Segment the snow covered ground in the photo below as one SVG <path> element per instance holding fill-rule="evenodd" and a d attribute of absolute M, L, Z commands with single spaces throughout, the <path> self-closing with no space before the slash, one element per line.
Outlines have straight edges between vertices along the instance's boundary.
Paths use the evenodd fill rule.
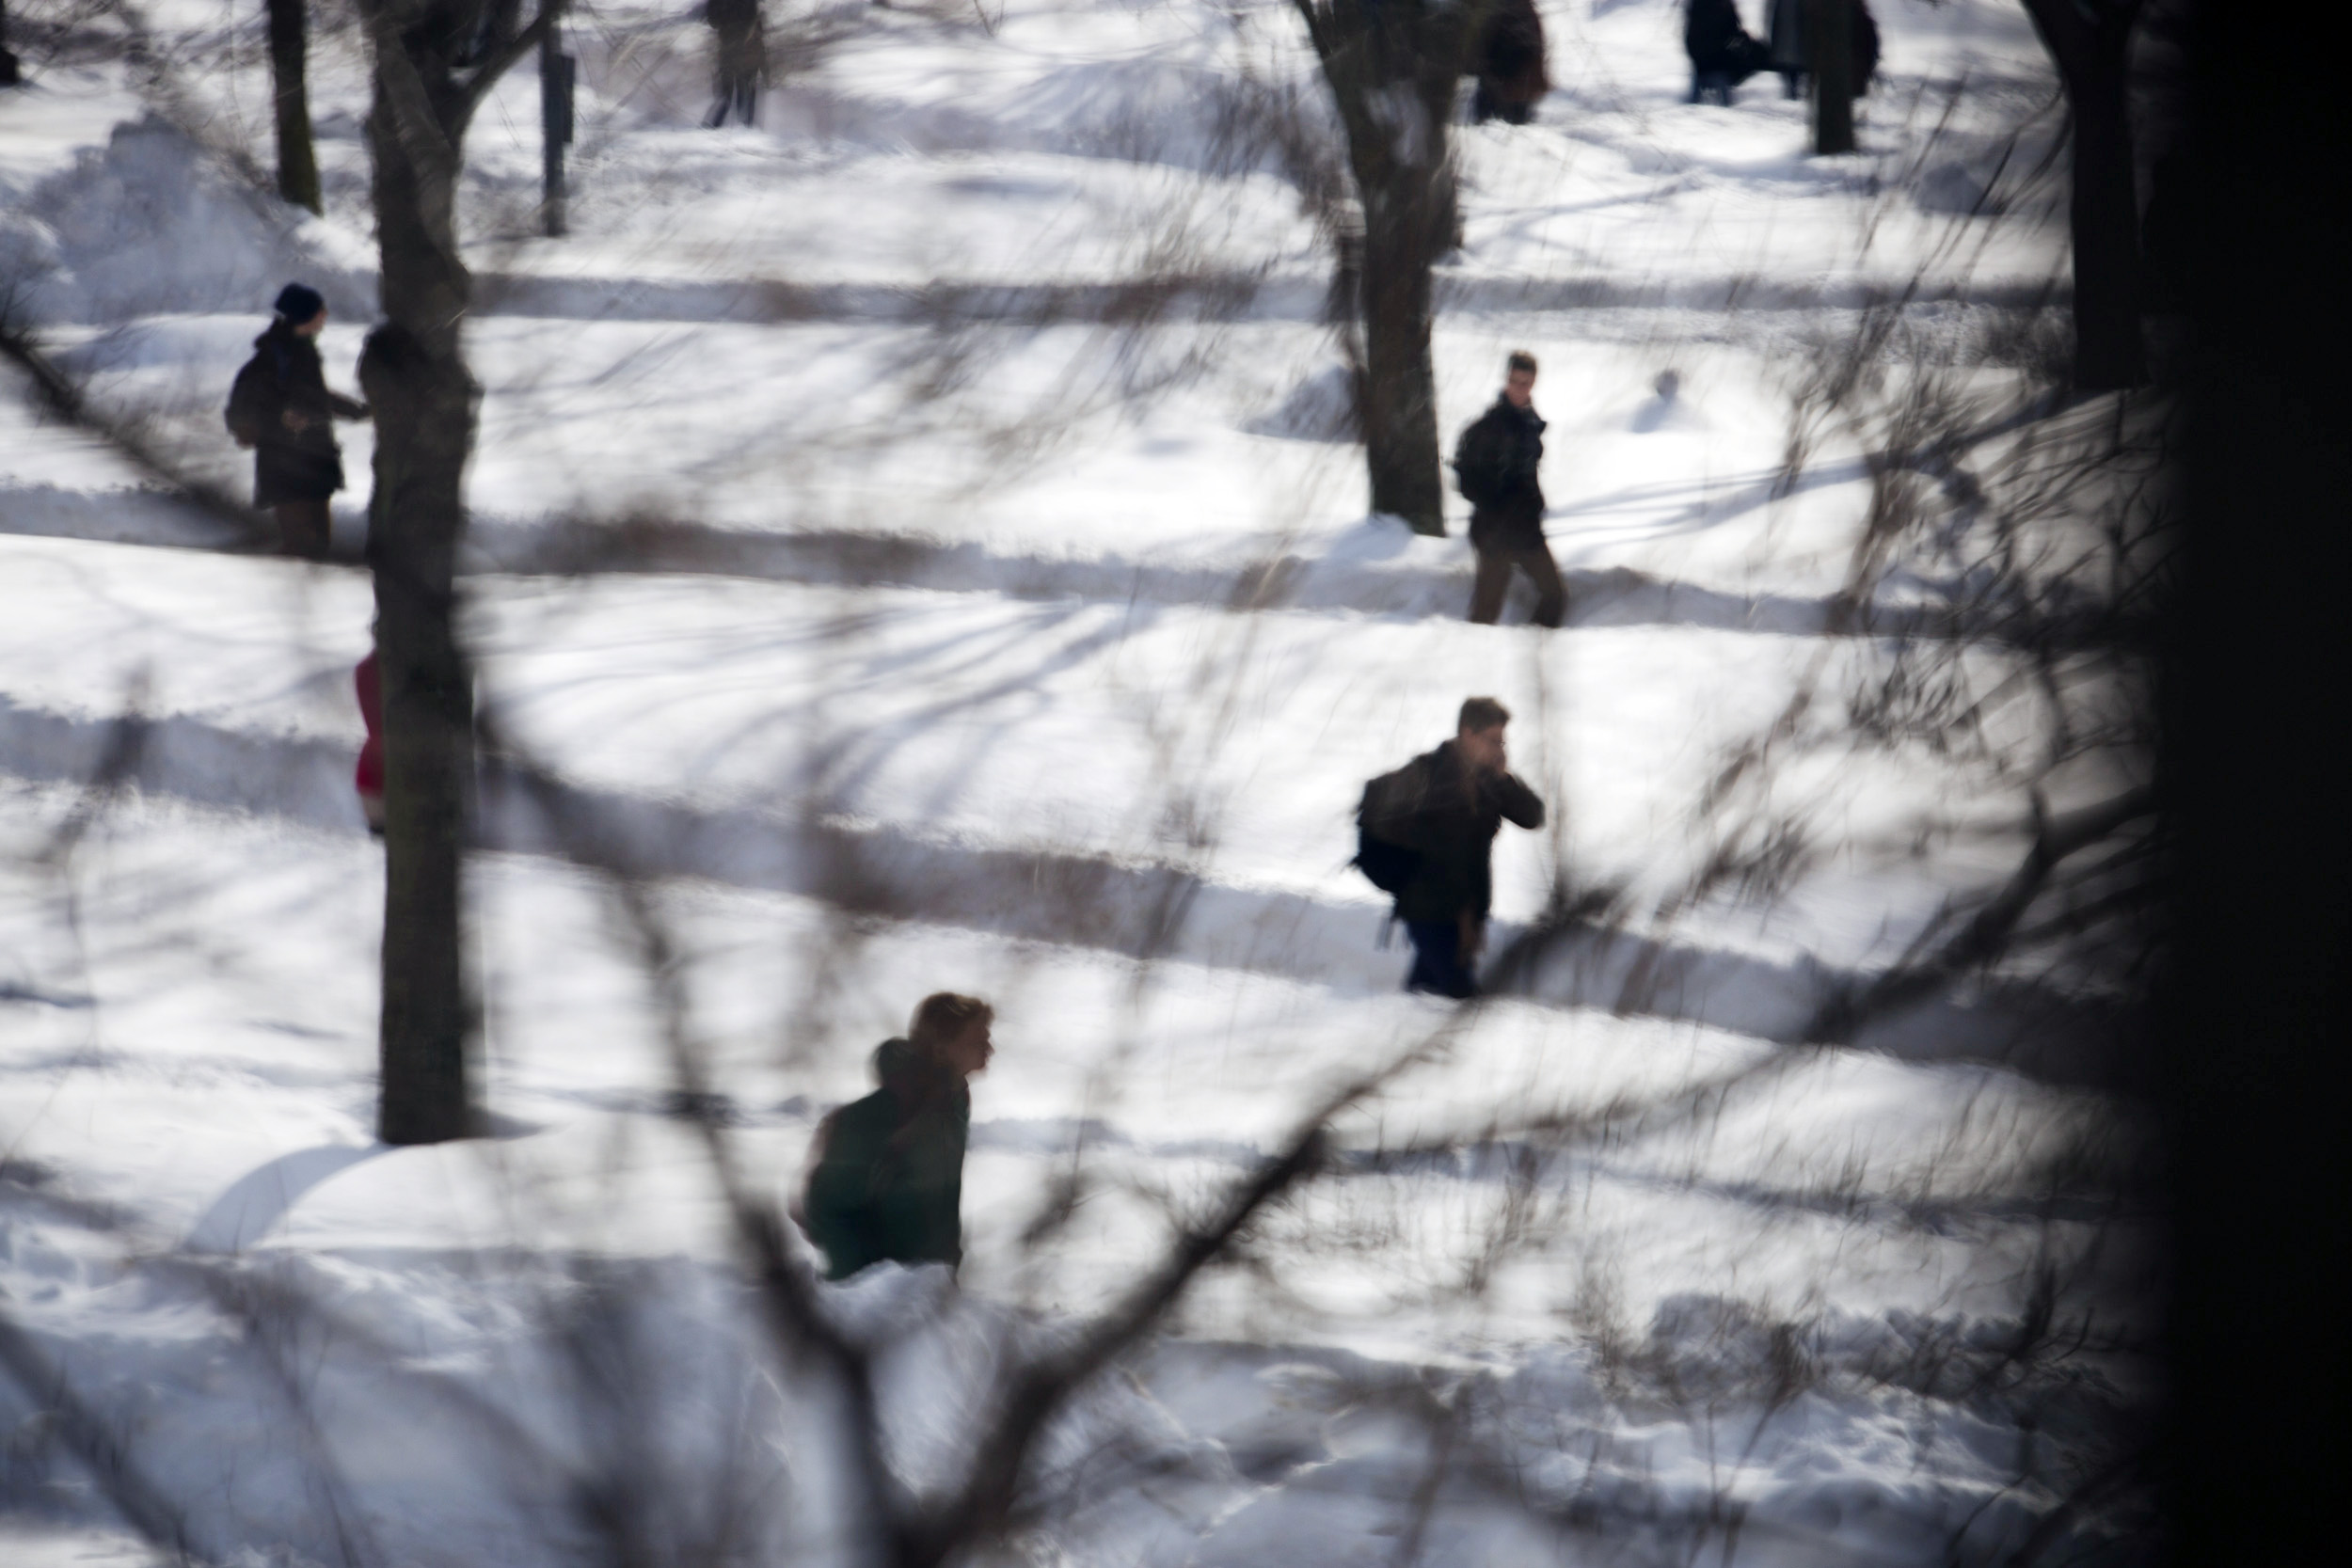
<path fill-rule="evenodd" d="M 1658 0 L 1546 6 L 1556 87 L 1534 127 L 1462 130 L 1468 244 L 1441 271 L 1437 369 L 1447 430 L 1488 399 L 1508 348 L 1543 356 L 1550 534 L 1573 592 L 1566 629 L 1463 626 L 1470 551 L 1365 515 L 1359 454 L 1328 428 L 1338 359 L 1319 318 L 1328 261 L 1278 166 L 1230 128 L 1314 79 L 1287 7 L 1056 3 L 770 12 L 782 70 L 756 131 L 704 132 L 706 29 L 680 10 L 584 8 L 571 238 L 535 239 L 537 87 L 526 65 L 475 129 L 466 195 L 483 405 L 468 614 L 486 707 L 649 869 L 742 1157 L 778 1189 L 916 997 L 944 986 L 996 1000 L 1000 1057 L 977 1086 L 962 1280 L 886 1268 L 838 1292 L 838 1310 L 880 1343 L 892 1451 L 918 1487 L 946 1472 L 994 1358 L 1101 1311 L 1330 1086 L 1422 1040 L 1442 1044 L 1342 1118 L 1335 1164 L 1057 1428 L 1025 1560 L 1094 1564 L 2000 1561 L 2117 1451 L 2148 1395 L 2145 1220 L 2102 1197 L 2140 1128 L 2072 1018 L 2033 1011 L 2030 986 L 1974 988 L 1833 1049 L 1791 1047 L 1835 980 L 1886 966 L 1947 901 L 1996 887 L 2024 852 L 2030 720 L 2002 721 L 1980 751 L 1785 745 L 1770 779 L 1810 842 L 1772 895 L 1661 902 L 1741 844 L 1707 793 L 1726 761 L 1810 691 L 1818 736 L 1891 656 L 1883 638 L 1829 634 L 1875 485 L 1868 424 L 1802 418 L 1812 371 L 1888 291 L 1988 432 L 2021 409 L 2064 260 L 2041 161 L 2056 93 L 2022 10 L 1989 0 L 1887 0 L 1885 61 L 1853 160 L 1804 158 L 1802 108 L 1760 78 L 1729 108 L 1686 106 L 1677 8 Z M 825 1392 L 768 1354 L 628 930 L 516 791 L 492 778 L 474 886 L 492 1138 L 395 1151 L 372 1142 L 380 860 L 347 788 L 371 594 L 359 572 L 220 554 L 224 530 L 37 404 L 13 369 L 0 387 L 0 1298 L 20 1348 L 95 1412 L 208 1561 L 537 1563 L 587 1554 L 594 1497 L 655 1498 L 652 1552 L 695 1561 L 846 1560 Z M 189 473 L 238 483 L 215 410 L 278 283 L 300 276 L 327 292 L 329 379 L 344 386 L 372 307 L 362 59 L 349 15 L 322 8 L 311 70 L 328 214 L 289 214 L 248 178 L 269 149 L 266 58 L 255 17 L 173 0 L 78 21 L 0 110 L 0 269 L 45 348 Z M 1400 994 L 1375 894 L 1344 866 L 1360 781 L 1438 740 L 1473 690 L 1512 705 L 1514 762 L 1556 808 L 1550 827 L 1498 845 L 1499 940 L 1526 927 L 1557 885 L 1621 896 L 1530 990 L 1470 1015 Z M 0 1378 L 0 1546 L 9 1562 L 147 1560 L 58 1423 Z M 1881 627 L 1966 628 L 1959 584 L 1915 573 L 1880 590 Z M 2031 671 L 1991 637 L 1963 661 L 1986 689 Z M 2092 1510 L 2043 1545 L 2129 1556 Z M 2085 769 L 2058 807 L 2132 781 Z M 1086 1201 L 1038 1227 L 1073 1172 Z"/>

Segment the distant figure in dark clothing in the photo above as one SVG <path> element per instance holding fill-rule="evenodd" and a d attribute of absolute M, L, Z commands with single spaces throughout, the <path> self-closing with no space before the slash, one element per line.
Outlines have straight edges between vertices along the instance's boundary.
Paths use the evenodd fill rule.
<path fill-rule="evenodd" d="M 1538 363 L 1531 354 L 1518 350 L 1507 358 L 1505 384 L 1495 404 L 1460 436 L 1453 464 L 1460 492 L 1474 505 L 1469 534 L 1478 562 L 1468 620 L 1491 625 L 1499 616 L 1514 567 L 1525 572 L 1538 591 L 1534 624 L 1555 628 L 1565 609 L 1565 588 L 1542 530 L 1546 502 L 1537 478 L 1546 424 L 1531 404 Z"/>
<path fill-rule="evenodd" d="M 1684 44 L 1693 71 L 1690 103 L 1712 102 L 1728 106 L 1733 87 L 1766 66 L 1770 54 L 1765 44 L 1745 33 L 1734 0 L 1688 0 Z"/>
<path fill-rule="evenodd" d="M 880 1089 L 834 1112 L 818 1129 L 796 1220 L 827 1259 L 826 1278 L 843 1280 L 877 1261 L 961 1263 L 961 1181 L 970 1117 L 969 1076 L 985 1069 L 994 1051 L 990 1036 L 993 1009 L 977 998 L 944 992 L 926 998 L 915 1010 L 908 1037 L 886 1040 L 873 1054 Z"/>
<path fill-rule="evenodd" d="M 1462 704 L 1455 738 L 1368 784 L 1359 816 L 1364 836 L 1413 853 L 1414 860 L 1395 895 L 1395 912 L 1403 922 L 1416 955 L 1405 989 L 1464 999 L 1476 993 L 1474 972 L 1491 903 L 1491 844 L 1504 819 L 1530 830 L 1542 826 L 1546 814 L 1539 799 L 1508 770 L 1504 734 L 1510 715 L 1497 700 L 1474 696 Z"/>
<path fill-rule="evenodd" d="M 328 320 L 324 297 L 301 284 L 289 284 L 276 299 L 276 320 L 255 342 L 256 353 L 236 376 L 224 418 L 237 442 L 255 451 L 255 506 L 274 510 L 286 554 L 308 560 L 326 560 L 329 539 L 329 498 L 345 483 L 331 421 L 369 418 L 368 406 L 327 389 L 315 341 Z"/>
<path fill-rule="evenodd" d="M 1477 83 L 1471 104 L 1475 122 L 1497 119 L 1513 125 L 1529 124 L 1535 105 L 1550 89 L 1544 31 L 1534 0 L 1489 0 L 1483 32 L 1472 57 L 1476 63 Z"/>
<path fill-rule="evenodd" d="M 1770 68 L 1782 77 L 1785 97 L 1793 100 L 1803 95 L 1811 68 L 1804 17 L 1806 0 L 1770 0 L 1767 51 Z M 1854 97 L 1866 96 L 1880 55 L 1880 35 L 1865 0 L 1850 0 L 1852 19 L 1851 64 Z"/>
<path fill-rule="evenodd" d="M 710 129 L 723 125 L 731 109 L 742 126 L 755 125 L 759 96 L 764 87 L 767 65 L 760 0 L 707 0 L 707 20 L 716 35 L 715 87 L 714 103 L 706 122 Z"/>

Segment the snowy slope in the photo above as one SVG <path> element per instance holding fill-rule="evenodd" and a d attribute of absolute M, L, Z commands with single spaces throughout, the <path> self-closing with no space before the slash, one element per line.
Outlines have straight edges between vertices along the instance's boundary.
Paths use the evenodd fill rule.
<path fill-rule="evenodd" d="M 2145 1237 L 2084 1194 L 2137 1127 L 2079 1052 L 2010 1050 L 2013 998 L 1964 995 L 1856 1050 L 1788 1050 L 1832 976 L 1883 966 L 1944 906 L 2014 867 L 2028 808 L 2002 768 L 2042 738 L 2017 727 L 1983 756 L 1821 750 L 1775 777 L 1811 810 L 1816 848 L 1777 898 L 1638 916 L 1715 856 L 1708 781 L 1804 689 L 1834 695 L 1886 655 L 1878 638 L 1825 636 L 1871 494 L 1870 429 L 1820 422 L 1799 482 L 1783 483 L 1796 399 L 1877 293 L 1911 288 L 1914 341 L 1953 352 L 1983 428 L 2012 415 L 2059 248 L 2049 218 L 2063 189 L 2023 180 L 2055 127 L 2053 85 L 2021 11 L 1989 0 L 1893 1 L 1858 159 L 1804 158 L 1802 111 L 1762 77 L 1729 109 L 1684 105 L 1677 8 L 1658 0 L 1546 6 L 1556 87 L 1534 128 L 1462 131 L 1468 244 L 1441 271 L 1437 371 L 1448 429 L 1485 403 L 1508 348 L 1543 356 L 1550 533 L 1575 598 L 1565 631 L 1461 626 L 1470 552 L 1364 515 L 1360 456 L 1327 427 L 1336 358 L 1319 317 L 1328 260 L 1275 161 L 1228 135 L 1236 116 L 1315 85 L 1286 7 L 1064 4 L 770 12 L 796 47 L 754 131 L 703 132 L 705 28 L 655 7 L 584 9 L 571 238 L 535 238 L 536 86 L 526 64 L 476 126 L 465 199 L 484 403 L 467 616 L 485 704 L 654 869 L 732 1133 L 761 1182 L 788 1183 L 822 1111 L 864 1090 L 866 1051 L 942 985 L 995 998 L 1001 1055 L 977 1086 L 962 1285 L 890 1268 L 839 1292 L 839 1310 L 880 1338 L 894 1451 L 918 1478 L 948 1464 L 991 1354 L 1104 1309 L 1170 1241 L 1180 1211 L 1248 1168 L 1331 1084 L 1449 1025 L 1447 1007 L 1398 994 L 1374 893 L 1343 867 L 1360 780 L 1440 738 L 1462 694 L 1499 694 L 1555 825 L 1498 846 L 1499 938 L 1535 915 L 1553 882 L 1627 890 L 1629 921 L 1344 1117 L 1334 1173 L 1267 1222 L 1279 1277 L 1227 1272 L 1056 1432 L 1038 1560 L 1104 1563 L 1693 1561 L 1998 1561 L 2105 1456 L 2144 1395 Z M 611 901 L 511 789 L 490 789 L 475 887 L 493 1138 L 400 1151 L 372 1143 L 380 861 L 347 792 L 369 586 L 357 570 L 250 560 L 91 437 L 42 420 L 11 370 L 1 417 L 0 650 L 0 1307 L 134 1445 L 206 1555 L 386 1562 L 564 1561 L 583 1553 L 582 1478 L 661 1495 L 675 1556 L 730 1561 L 695 1530 L 736 1516 L 742 1560 L 846 1561 L 825 1398 L 765 1356 L 704 1152 L 673 1108 L 659 1017 Z M 239 168 L 269 147 L 259 22 L 176 0 L 104 19 L 0 108 L 0 255 L 46 348 L 196 474 L 238 483 L 215 408 L 278 281 L 302 275 L 329 293 L 329 379 L 344 386 L 373 302 L 358 35 L 325 12 L 311 68 L 328 217 L 287 214 Z M 0 1380 L 0 1556 L 136 1560 L 89 1478 Z M 1603 1132 L 1530 1158 L 1525 1136 L 1416 1162 L 1379 1150 L 1616 1106 Z M 1910 578 L 1883 607 L 1939 626 L 1957 586 Z M 648 571 L 566 575 L 617 524 Z M 127 17 L 167 49 L 161 73 L 103 57 Z M 1072 1169 L 1089 1198 L 1041 1242 L 1029 1227 Z M 583 1363 L 643 1378 L 606 1424 Z M 1169 284 L 1166 309 L 1095 320 L 1136 278 Z M 2019 667 L 1997 642 L 1970 656 L 1988 688 Z"/>

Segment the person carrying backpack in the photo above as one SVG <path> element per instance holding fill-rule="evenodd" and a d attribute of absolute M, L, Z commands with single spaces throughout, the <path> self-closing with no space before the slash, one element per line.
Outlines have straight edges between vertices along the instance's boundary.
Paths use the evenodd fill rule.
<path fill-rule="evenodd" d="M 332 420 L 368 419 L 369 407 L 327 389 L 315 341 L 328 320 L 325 298 L 305 285 L 291 283 L 278 295 L 272 325 L 255 341 L 255 354 L 235 376 L 224 420 L 238 444 L 255 451 L 255 506 L 275 512 L 285 554 L 314 561 L 326 559 L 330 534 L 328 499 L 345 483 Z"/>
<path fill-rule="evenodd" d="M 1504 732 L 1511 715 L 1495 698 L 1471 696 L 1460 707 L 1456 736 L 1396 770 L 1368 782 L 1359 810 L 1359 868 L 1394 899 L 1394 913 L 1404 924 L 1416 955 L 1404 989 L 1464 999 L 1477 993 L 1474 971 L 1491 903 L 1491 844 L 1504 819 L 1530 831 L 1543 825 L 1546 808 L 1532 790 L 1508 771 Z"/>
<path fill-rule="evenodd" d="M 1518 350 L 1508 356 L 1506 381 L 1495 404 L 1460 436 L 1453 463 L 1459 490 L 1474 506 L 1469 534 L 1478 563 L 1468 620 L 1491 625 L 1498 619 L 1514 567 L 1527 574 L 1539 594 L 1533 624 L 1558 627 L 1565 609 L 1565 588 L 1544 534 L 1545 499 L 1537 478 L 1546 424 L 1531 404 L 1538 363 L 1531 354 Z"/>
<path fill-rule="evenodd" d="M 985 1069 L 993 1053 L 991 1006 L 977 998 L 940 991 L 918 1004 L 907 1037 L 885 1040 L 873 1054 L 880 1088 L 827 1116 L 812 1147 L 810 1168 L 792 1216 L 827 1259 L 826 1278 L 843 1280 L 878 1261 L 961 1263 L 961 1182 L 970 1118 L 969 1077 Z"/>

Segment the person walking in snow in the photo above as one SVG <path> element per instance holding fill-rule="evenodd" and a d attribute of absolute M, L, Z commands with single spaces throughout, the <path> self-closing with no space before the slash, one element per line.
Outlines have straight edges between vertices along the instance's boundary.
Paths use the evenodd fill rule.
<path fill-rule="evenodd" d="M 1692 104 L 1709 101 L 1728 106 L 1734 87 L 1770 63 L 1769 47 L 1746 33 L 1734 0 L 1687 0 L 1684 42 L 1693 73 L 1690 100 Z"/>
<path fill-rule="evenodd" d="M 741 126 L 755 125 L 759 96 L 765 83 L 767 66 L 761 0 L 707 0 L 706 18 L 716 36 L 714 102 L 705 125 L 719 129 L 732 110 Z"/>
<path fill-rule="evenodd" d="M 255 452 L 255 506 L 275 512 L 285 554 L 312 561 L 326 559 L 330 535 L 329 498 L 345 483 L 332 420 L 367 419 L 368 406 L 327 388 L 315 341 L 328 320 L 326 301 L 315 290 L 292 282 L 278 296 L 271 326 L 255 341 L 255 353 L 234 379 L 225 418 L 233 437 Z"/>
<path fill-rule="evenodd" d="M 940 991 L 917 1005 L 907 1037 L 885 1040 L 872 1055 L 880 1088 L 827 1116 L 812 1146 L 810 1168 L 793 1217 L 826 1258 L 826 1277 L 840 1281 L 879 1261 L 960 1263 L 962 1252 L 960 1211 L 961 1174 L 970 1119 L 969 1077 L 985 1069 L 993 1053 L 991 1006 L 974 997 Z"/>
<path fill-rule="evenodd" d="M 1545 33 L 1534 0 L 1491 0 L 1473 55 L 1477 77 L 1471 111 L 1474 123 L 1498 119 L 1511 125 L 1525 125 L 1532 119 L 1535 104 L 1550 90 Z"/>
<path fill-rule="evenodd" d="M 1470 697 L 1460 706 L 1455 737 L 1367 784 L 1358 816 L 1364 849 L 1378 855 L 1395 873 L 1374 877 L 1384 887 L 1393 883 L 1395 915 L 1403 921 L 1415 956 L 1405 989 L 1463 999 L 1476 994 L 1475 969 L 1491 904 L 1491 845 L 1504 819 L 1529 831 L 1543 825 L 1546 808 L 1531 789 L 1508 770 L 1504 732 L 1511 715 L 1491 697 Z"/>
<path fill-rule="evenodd" d="M 1559 626 L 1565 610 L 1565 588 L 1544 534 L 1545 500 L 1538 479 L 1546 422 L 1533 408 L 1532 393 L 1538 371 L 1535 357 L 1522 350 L 1508 356 L 1505 383 L 1495 404 L 1460 436 L 1453 464 L 1460 491 L 1474 505 L 1469 534 L 1478 563 L 1467 619 L 1477 624 L 1492 624 L 1498 619 L 1514 567 L 1529 576 L 1539 595 L 1533 622 L 1549 628 Z"/>

